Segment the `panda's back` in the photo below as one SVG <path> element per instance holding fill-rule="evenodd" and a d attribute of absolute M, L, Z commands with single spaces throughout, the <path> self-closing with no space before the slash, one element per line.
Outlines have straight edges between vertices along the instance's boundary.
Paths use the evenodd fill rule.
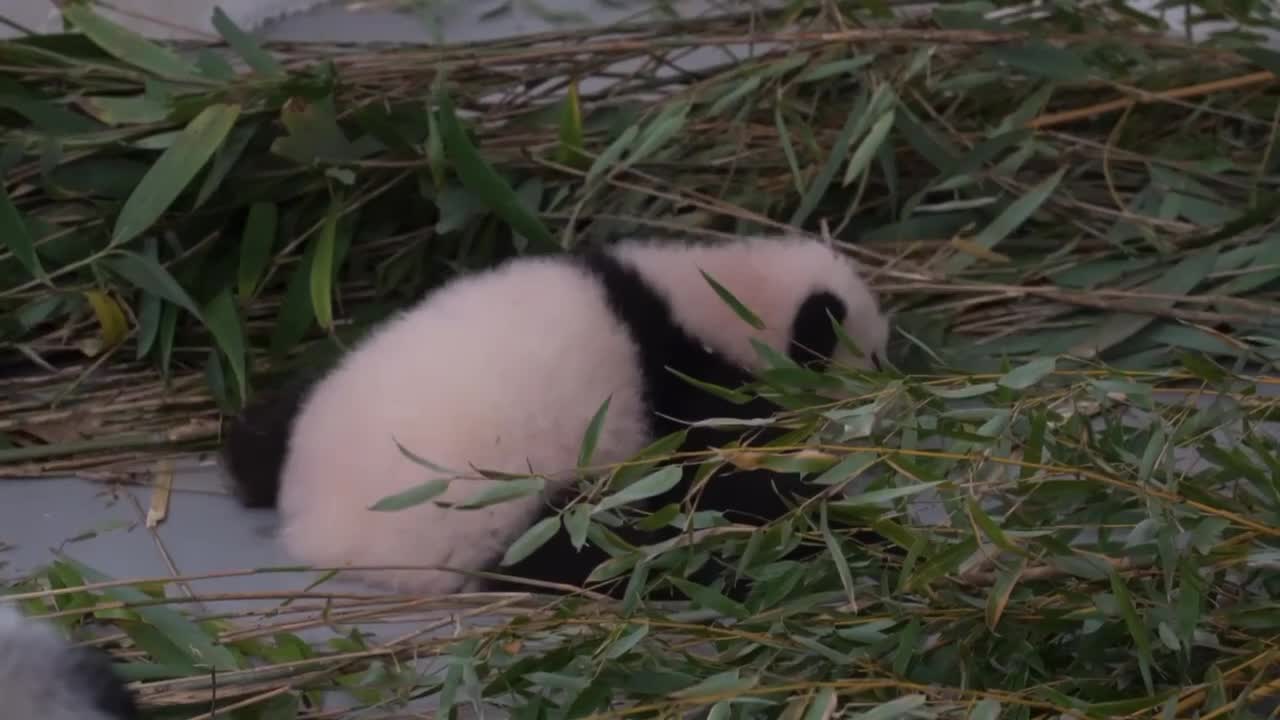
<path fill-rule="evenodd" d="M 281 487 L 282 539 L 291 552 L 312 565 L 387 564 L 479 566 L 522 533 L 521 522 L 539 509 L 536 496 L 475 511 L 448 511 L 428 503 L 394 513 L 372 513 L 365 509 L 377 500 L 429 480 L 434 473 L 404 456 L 395 443 L 436 465 L 467 473 L 472 465 L 485 470 L 554 473 L 573 469 L 587 425 L 607 397 L 611 405 L 596 448 L 597 462 L 618 462 L 640 450 L 648 439 L 636 347 L 627 330 L 611 312 L 598 278 L 575 260 L 525 259 L 454 281 L 371 334 L 313 391 L 298 416 L 284 466 Z M 394 587 L 420 591 L 454 591 L 453 574 L 381 575 Z M 475 495 L 490 480 L 457 480 L 436 500 L 456 502 Z"/>

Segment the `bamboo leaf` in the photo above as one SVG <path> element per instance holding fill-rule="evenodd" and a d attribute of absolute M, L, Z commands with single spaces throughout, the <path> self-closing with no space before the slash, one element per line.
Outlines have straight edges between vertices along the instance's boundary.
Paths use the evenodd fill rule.
<path fill-rule="evenodd" d="M 704 279 L 713 289 L 720 298 L 743 320 L 758 330 L 764 330 L 765 326 L 762 320 L 749 309 L 726 288 L 705 271 L 699 270 Z"/>
<path fill-rule="evenodd" d="M 115 347 L 127 336 L 128 324 L 123 312 L 115 300 L 105 293 L 100 291 L 93 290 L 83 293 L 91 306 L 98 321 L 103 349 Z"/>
<path fill-rule="evenodd" d="M 201 317 L 201 313 L 192 299 L 171 274 L 155 259 L 127 251 L 117 250 L 103 260 L 102 264 L 143 291 L 157 295 L 181 307 L 197 317 Z"/>
<path fill-rule="evenodd" d="M 332 284 L 336 269 L 334 261 L 336 252 L 337 228 L 342 209 L 341 203 L 335 198 L 329 205 L 319 234 L 315 242 L 316 248 L 310 267 L 310 279 L 309 286 L 311 303 L 315 318 L 320 327 L 325 330 L 331 330 L 333 325 L 332 306 Z"/>
<path fill-rule="evenodd" d="M 1030 218 L 1054 193 L 1067 171 L 1068 167 L 1063 167 L 1022 196 L 1008 205 L 999 215 L 972 240 L 972 244 L 989 251 Z M 961 254 L 949 258 L 945 264 L 946 270 L 950 273 L 956 273 L 966 268 L 976 260 L 975 255 Z"/>
<path fill-rule="evenodd" d="M 853 179 L 864 171 L 879 151 L 893 126 L 895 115 L 891 110 L 875 122 L 850 159 L 843 179 L 842 186 L 848 186 Z"/>
<path fill-rule="evenodd" d="M 989 629 L 995 631 L 1005 611 L 1014 588 L 1025 570 L 1027 563 L 1027 558 L 1022 556 L 1013 559 L 1012 564 L 999 570 L 996 579 L 989 592 L 985 611 L 986 622 Z"/>
<path fill-rule="evenodd" d="M 584 183 L 589 186 L 607 169 L 612 168 L 625 151 L 629 148 L 639 134 L 639 127 L 634 125 L 629 127 L 604 150 L 593 162 L 586 175 Z"/>
<path fill-rule="evenodd" d="M 239 105 L 214 104 L 201 111 L 183 130 L 146 173 L 123 206 L 116 221 L 111 240 L 113 245 L 120 245 L 128 242 L 149 228 L 172 203 L 211 157 L 233 126 L 240 113 Z"/>
<path fill-rule="evenodd" d="M 868 103 L 865 99 L 860 99 L 849 114 L 822 169 L 805 192 L 798 207 L 787 224 L 797 227 L 802 226 L 825 194 L 839 166 L 847 156 L 848 149 L 867 119 L 865 113 Z"/>
<path fill-rule="evenodd" d="M 595 506 L 592 514 L 659 495 L 673 488 L 682 479 L 682 471 L 680 467 L 675 465 L 667 465 L 611 495 L 606 497 Z"/>
<path fill-rule="evenodd" d="M 1137 289 L 1138 293 L 1144 292 L 1175 295 L 1185 295 L 1202 283 L 1212 273 L 1216 263 L 1217 252 L 1212 250 L 1193 253 L 1155 280 Z M 1070 353 L 1077 356 L 1092 357 L 1132 337 L 1138 332 L 1152 323 L 1156 318 L 1156 314 L 1116 313 L 1111 315 L 1083 341 L 1072 347 Z M 1168 301 L 1151 301 L 1152 308 L 1166 306 Z"/>
<path fill-rule="evenodd" d="M 246 346 L 243 328 L 239 312 L 229 288 L 220 293 L 206 306 L 203 317 L 219 348 L 230 365 L 237 385 L 238 395 L 241 399 L 248 397 L 246 358 Z"/>
<path fill-rule="evenodd" d="M 1051 356 L 1036 358 L 1008 372 L 997 381 L 998 385 L 1015 390 L 1024 390 L 1038 383 L 1053 373 L 1056 368 L 1056 358 Z"/>
<path fill-rule="evenodd" d="M 558 244 L 536 215 L 526 210 L 508 183 L 500 177 L 475 149 L 455 114 L 452 102 L 447 93 L 442 92 L 437 97 L 438 117 L 444 150 L 454 164 L 454 168 L 465 187 L 484 201 L 518 233 L 544 249 L 555 249 Z"/>
<path fill-rule="evenodd" d="M 500 563 L 504 567 L 513 565 L 528 557 L 539 548 L 546 544 L 561 528 L 561 515 L 551 515 L 534 524 L 509 546 Z"/>
<path fill-rule="evenodd" d="M 486 489 L 475 494 L 468 499 L 455 505 L 454 509 L 463 510 L 478 509 L 529 496 L 541 492 L 545 485 L 545 480 L 540 477 L 532 477 L 500 481 L 492 484 Z"/>
<path fill-rule="evenodd" d="M 135 604 L 133 611 L 183 652 L 194 664 L 222 671 L 233 671 L 239 669 L 240 665 L 230 650 L 222 645 L 197 625 L 171 608 L 152 604 L 152 598 L 137 588 L 122 586 L 104 588 L 101 593 L 114 601 Z M 61 559 L 75 568 L 89 583 L 105 583 L 114 579 L 64 555 Z"/>
<path fill-rule="evenodd" d="M 212 16 L 212 25 L 228 44 L 256 73 L 271 79 L 279 79 L 285 76 L 283 68 L 270 53 L 264 51 L 252 37 L 236 26 L 220 7 L 215 7 Z"/>
<path fill-rule="evenodd" d="M 746 607 L 730 599 L 711 588 L 674 576 L 670 576 L 665 579 L 673 584 L 696 604 L 729 617 L 740 619 L 745 619 L 751 615 Z"/>
<path fill-rule="evenodd" d="M 255 291 L 258 281 L 270 263 L 272 257 L 271 253 L 276 239 L 278 217 L 277 206 L 270 202 L 255 202 L 250 206 L 240 247 L 241 252 L 238 273 L 238 292 L 241 298 L 249 298 Z"/>
<path fill-rule="evenodd" d="M 578 89 L 578 83 L 575 78 L 569 85 L 560 118 L 559 133 L 559 142 L 556 158 L 558 162 L 573 167 L 583 167 L 586 163 L 586 157 L 582 152 L 584 145 L 584 135 L 581 104 Z"/>
<path fill-rule="evenodd" d="M 370 506 L 368 510 L 380 512 L 394 512 L 425 503 L 437 497 L 447 490 L 451 482 L 451 478 L 433 478 L 427 481 L 400 492 L 381 498 Z"/>
<path fill-rule="evenodd" d="M 1149 635 L 1133 603 L 1128 587 L 1113 567 L 1109 574 L 1111 587 L 1125 624 L 1137 647 L 1139 668 L 1148 694 L 1154 693 L 1154 688 L 1151 667 L 1153 660 Z"/>
<path fill-rule="evenodd" d="M 68 3 L 62 7 L 62 15 L 101 48 L 118 59 L 153 74 L 170 79 L 203 83 L 209 82 L 175 53 L 95 13 L 88 3 Z"/>
<path fill-rule="evenodd" d="M 913 711 L 925 705 L 928 699 L 924 694 L 909 694 L 881 704 L 865 712 L 849 716 L 853 720 L 892 720 L 911 715 Z"/>
<path fill-rule="evenodd" d="M 986 52 L 996 60 L 1007 64 L 1018 70 L 1060 82 L 1081 82 L 1089 78 L 1090 68 L 1074 53 L 1069 50 L 1055 47 L 1039 40 L 1019 46 L 990 47 Z"/>
<path fill-rule="evenodd" d="M 34 242 L 26 223 L 13 203 L 3 183 L 0 183 L 0 239 L 13 255 L 34 278 L 46 280 L 47 276 L 36 252 Z"/>
<path fill-rule="evenodd" d="M 602 404 L 590 421 L 580 448 L 578 467 L 583 468 L 588 466 L 594 453 L 602 426 L 612 399 L 611 395 Z"/>

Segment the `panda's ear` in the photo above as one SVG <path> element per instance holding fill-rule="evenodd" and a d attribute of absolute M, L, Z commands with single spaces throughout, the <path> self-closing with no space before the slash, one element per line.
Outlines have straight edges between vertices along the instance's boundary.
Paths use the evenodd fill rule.
<path fill-rule="evenodd" d="M 820 291 L 807 296 L 797 310 L 792 326 L 789 357 L 798 364 L 806 366 L 817 364 L 823 367 L 836 350 L 838 338 L 832 322 L 843 323 L 847 310 L 845 304 L 832 292 Z"/>

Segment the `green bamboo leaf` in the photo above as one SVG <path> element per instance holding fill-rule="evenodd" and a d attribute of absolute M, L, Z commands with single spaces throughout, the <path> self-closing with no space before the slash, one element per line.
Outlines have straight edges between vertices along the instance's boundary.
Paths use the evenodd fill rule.
<path fill-rule="evenodd" d="M 597 444 L 600 431 L 611 402 L 611 395 L 602 404 L 590 421 L 580 448 L 578 467 L 583 468 L 588 466 Z"/>
<path fill-rule="evenodd" d="M 602 173 L 613 166 L 630 145 L 634 142 L 639 132 L 639 126 L 633 125 L 628 128 L 617 138 L 594 160 L 585 177 L 584 184 L 588 186 Z"/>
<path fill-rule="evenodd" d="M 711 588 L 672 575 L 665 579 L 674 585 L 695 603 L 703 607 L 720 613 L 726 616 L 741 620 L 750 617 L 750 611 L 744 606 L 730 599 Z"/>
<path fill-rule="evenodd" d="M 1154 688 L 1151 667 L 1153 659 L 1149 635 L 1133 603 L 1127 585 L 1115 569 L 1111 567 L 1109 575 L 1112 591 L 1125 623 L 1137 647 L 1139 667 L 1148 695 L 1154 693 Z"/>
<path fill-rule="evenodd" d="M 159 296 L 186 310 L 196 317 L 202 317 L 195 303 L 173 276 L 157 260 L 128 251 L 118 250 L 102 260 L 102 264 L 140 289 Z"/>
<path fill-rule="evenodd" d="M 866 97 L 860 99 L 848 115 L 824 165 L 802 197 L 801 202 L 787 223 L 800 228 L 817 206 L 825 194 L 839 167 L 846 157 L 850 146 L 866 122 L 866 110 L 869 104 Z M 875 104 L 874 98 L 870 103 Z"/>
<path fill-rule="evenodd" d="M 1063 167 L 1019 198 L 1011 203 L 986 227 L 971 240 L 973 244 L 983 249 L 990 250 L 1025 222 L 1052 196 L 1069 168 Z M 948 259 L 944 266 L 947 272 L 956 273 L 966 268 L 976 260 L 976 256 L 969 254 L 958 254 Z"/>
<path fill-rule="evenodd" d="M 64 136 L 84 134 L 100 131 L 103 127 L 93 120 L 56 104 L 35 98 L 13 94 L 0 94 L 0 108 L 11 110 L 25 117 L 39 132 L 52 136 Z"/>
<path fill-rule="evenodd" d="M 642 623 L 631 627 L 627 632 L 609 644 L 602 656 L 612 660 L 619 658 L 627 654 L 648 635 L 651 626 L 646 623 Z"/>
<path fill-rule="evenodd" d="M 118 59 L 153 74 L 175 80 L 208 83 L 208 79 L 201 76 L 194 67 L 190 65 L 174 52 L 106 19 L 95 12 L 88 3 L 67 3 L 62 8 L 62 15 L 101 48 Z"/>
<path fill-rule="evenodd" d="M 240 247 L 241 253 L 238 271 L 238 291 L 241 298 L 249 298 L 256 288 L 258 281 L 272 260 L 271 253 L 276 239 L 278 216 L 277 206 L 271 202 L 260 201 L 254 203 L 250 206 Z"/>
<path fill-rule="evenodd" d="M 804 190 L 802 175 L 799 166 L 799 162 L 793 144 L 790 131 L 784 119 L 783 103 L 776 103 L 774 109 L 774 115 L 775 127 L 779 141 L 790 170 L 794 187 L 798 194 L 803 194 Z"/>
<path fill-rule="evenodd" d="M 874 54 L 869 54 L 861 56 L 834 61 L 817 66 L 799 75 L 796 79 L 796 83 L 808 83 L 826 79 L 833 76 L 843 74 L 855 75 L 856 71 L 876 60 L 878 56 Z"/>
<path fill-rule="evenodd" d="M 140 309 L 138 315 L 138 335 L 136 343 L 136 358 L 140 360 L 146 356 L 154 346 L 159 337 L 165 304 L 162 297 L 155 293 L 144 293 L 140 303 Z M 144 243 L 145 257 L 154 263 L 159 264 L 158 253 L 158 244 L 155 238 L 147 238 Z"/>
<path fill-rule="evenodd" d="M 975 498 L 966 498 L 966 508 L 975 523 L 990 540 L 1001 548 L 1013 552 L 1021 552 L 1019 548 L 1013 543 L 999 526 L 981 507 Z"/>
<path fill-rule="evenodd" d="M 662 494 L 673 488 L 682 478 L 682 469 L 676 465 L 667 465 L 630 485 L 620 491 L 609 496 L 600 501 L 593 512 L 599 512 Z"/>
<path fill-rule="evenodd" d="M 1004 612 L 1012 592 L 1025 569 L 1028 561 L 1025 556 L 1020 556 L 1013 559 L 1011 564 L 1000 569 L 995 582 L 989 592 L 985 610 L 985 617 L 988 628 L 995 631 Z"/>
<path fill-rule="evenodd" d="M 900 487 L 896 487 L 864 492 L 850 496 L 846 499 L 830 503 L 831 505 L 853 507 L 861 505 L 877 505 L 892 500 L 917 494 L 937 486 L 939 482 L 923 482 Z"/>
<path fill-rule="evenodd" d="M 1133 290 L 1137 293 L 1148 292 L 1156 294 L 1185 295 L 1193 290 L 1210 276 L 1216 266 L 1217 248 L 1211 248 L 1205 251 L 1193 253 L 1155 280 Z M 1087 357 L 1094 356 L 1130 338 L 1156 320 L 1157 316 L 1153 313 L 1113 313 L 1084 340 L 1076 344 L 1069 350 L 1070 354 Z M 1146 304 L 1156 307 L 1168 306 L 1168 300 L 1153 300 Z"/>
<path fill-rule="evenodd" d="M 167 119 L 172 109 L 166 97 L 157 98 L 147 95 L 135 96 L 98 96 L 86 98 L 84 102 L 85 109 L 101 122 L 111 125 L 148 124 L 161 122 Z"/>
<path fill-rule="evenodd" d="M 311 302 L 315 318 L 320 327 L 325 330 L 331 330 L 333 321 L 332 312 L 332 284 L 335 270 L 334 262 L 338 220 L 341 213 L 341 203 L 335 198 L 329 205 L 324 222 L 316 242 L 316 249 L 310 268 L 310 281 L 309 286 Z"/>
<path fill-rule="evenodd" d="M 246 362 L 246 347 L 243 327 L 237 306 L 228 287 L 219 293 L 206 307 L 203 317 L 218 346 L 231 366 L 238 390 L 238 397 L 244 398 L 248 397 Z"/>
<path fill-rule="evenodd" d="M 1138 482 L 1145 485 L 1150 481 L 1152 474 L 1158 460 L 1165 452 L 1167 438 L 1162 426 L 1156 424 L 1149 441 L 1140 460 L 1137 477 Z"/>
<path fill-rule="evenodd" d="M 732 79 L 728 84 L 731 89 L 717 100 L 713 104 L 707 111 L 708 115 L 713 117 L 719 115 L 732 104 L 746 95 L 755 91 L 763 80 L 763 75 L 754 75 L 744 81 L 737 78 Z"/>
<path fill-rule="evenodd" d="M 1034 359 L 1010 371 L 997 380 L 997 385 L 1016 390 L 1023 390 L 1036 384 L 1053 373 L 1056 368 L 1057 357 L 1047 356 Z"/>
<path fill-rule="evenodd" d="M 149 169 L 123 206 L 117 219 L 111 240 L 112 245 L 120 245 L 130 241 L 150 227 L 171 204 L 211 157 L 233 126 L 240 113 L 239 105 L 215 104 L 206 108 L 189 123 Z"/>
<path fill-rule="evenodd" d="M 904 579 L 901 584 L 903 589 L 918 591 L 932 582 L 955 572 L 961 564 L 977 550 L 978 546 L 976 539 L 968 538 L 952 545 L 932 558 L 916 572 L 908 576 L 904 572 Z"/>
<path fill-rule="evenodd" d="M 545 487 L 545 480 L 540 477 L 531 477 L 500 481 L 462 502 L 453 506 L 458 510 L 482 508 L 539 493 Z"/>
<path fill-rule="evenodd" d="M 1280 76 L 1280 52 L 1263 47 L 1243 47 L 1235 50 L 1236 53 L 1253 62 L 1262 68 Z"/>
<path fill-rule="evenodd" d="M 996 60 L 1028 74 L 1037 75 L 1054 81 L 1075 83 L 1087 80 L 1091 73 L 1090 69 L 1076 53 L 1066 49 L 1058 48 L 1041 41 L 1036 41 L 1020 46 L 1001 46 L 987 49 L 987 54 Z"/>
<path fill-rule="evenodd" d="M 586 503 L 579 503 L 574 505 L 563 514 L 563 523 L 569 533 L 571 542 L 575 549 L 581 549 L 586 541 L 590 524 L 591 515 L 594 511 L 594 506 Z"/>
<path fill-rule="evenodd" d="M 827 549 L 835 566 L 850 607 L 857 607 L 857 600 L 852 575 L 846 558 L 829 526 L 828 515 L 828 506 L 824 504 L 820 506 L 820 529 Z"/>
<path fill-rule="evenodd" d="M 577 78 L 570 82 L 560 117 L 559 132 L 559 142 L 556 155 L 557 162 L 573 167 L 583 167 L 586 163 L 586 157 L 583 153 L 584 141 L 584 132 Z"/>
<path fill-rule="evenodd" d="M 136 604 L 132 609 L 141 619 L 156 629 L 195 664 L 210 667 L 220 671 L 233 671 L 241 668 L 234 655 L 195 623 L 169 607 L 154 605 L 150 596 L 135 587 L 117 586 L 102 589 L 102 594 L 114 601 Z M 75 568 L 89 583 L 106 583 L 114 579 L 66 556 L 59 558 Z"/>
<path fill-rule="evenodd" d="M 913 711 L 925 705 L 928 698 L 922 694 L 909 694 L 881 704 L 867 711 L 849 716 L 850 720 L 896 720 L 900 718 L 913 716 Z"/>
<path fill-rule="evenodd" d="M 434 478 L 400 492 L 381 498 L 369 507 L 370 511 L 385 512 L 392 512 L 419 505 L 434 499 L 447 490 L 452 478 Z"/>
<path fill-rule="evenodd" d="M 47 276 L 36 252 L 34 242 L 27 224 L 13 203 L 3 183 L 0 183 L 0 239 L 13 255 L 34 278 L 45 281 Z"/>
<path fill-rule="evenodd" d="M 758 330 L 765 330 L 765 325 L 762 320 L 749 309 L 726 288 L 705 271 L 699 270 L 705 280 L 713 289 L 720 298 L 733 309 L 735 313 L 746 322 Z"/>
<path fill-rule="evenodd" d="M 233 128 L 216 152 L 195 199 L 193 209 L 200 208 L 219 187 L 234 168 L 241 156 L 247 149 L 257 130 L 257 125 L 242 125 Z"/>
<path fill-rule="evenodd" d="M 645 128 L 643 134 L 639 137 L 633 150 L 628 156 L 625 164 L 629 166 L 644 160 L 684 127 L 691 104 L 687 102 L 681 102 L 667 108 Z"/>
<path fill-rule="evenodd" d="M 994 383 L 977 383 L 962 387 L 950 389 L 946 389 L 926 384 L 919 387 L 930 394 L 946 399 L 965 399 L 982 396 L 997 390 L 998 386 Z"/>
<path fill-rule="evenodd" d="M 744 404 L 752 400 L 753 396 L 694 378 L 668 367 L 667 371 L 699 390 L 721 398 L 734 404 Z"/>
<path fill-rule="evenodd" d="M 738 691 L 750 689 L 757 684 L 757 678 L 751 677 L 741 678 L 739 669 L 732 669 L 711 676 L 691 686 L 670 694 L 676 698 L 695 698 L 703 696 L 714 696 L 727 695 L 731 697 Z"/>
<path fill-rule="evenodd" d="M 893 126 L 895 118 L 895 113 L 891 110 L 875 122 L 850 159 L 841 186 L 848 186 L 852 180 L 868 167 L 871 161 L 879 151 Z"/>
<path fill-rule="evenodd" d="M 516 564 L 547 543 L 561 528 L 561 515 L 552 515 L 543 519 L 528 529 L 515 541 L 509 546 L 500 563 L 504 567 Z"/>
<path fill-rule="evenodd" d="M 271 79 L 282 79 L 285 74 L 282 66 L 249 35 L 237 26 L 223 11 L 220 7 L 214 7 L 212 25 L 232 49 L 257 73 Z"/>
<path fill-rule="evenodd" d="M 432 112 L 427 112 L 428 132 L 425 151 L 433 183 L 437 192 L 442 192 L 446 185 L 446 171 L 445 167 L 446 155 L 444 151 L 442 135 L 439 128 L 439 120 L 438 113 Z"/>
<path fill-rule="evenodd" d="M 804 713 L 802 720 L 827 720 L 835 716 L 834 711 L 838 701 L 838 695 L 832 687 L 823 687 L 816 694 Z"/>
<path fill-rule="evenodd" d="M 559 245 L 537 216 L 525 209 L 511 187 L 481 156 L 472 144 L 455 113 L 452 102 L 447 93 L 441 92 L 437 98 L 439 122 L 445 152 L 453 161 L 455 169 L 464 186 L 483 200 L 518 233 L 544 249 L 555 249 Z"/>

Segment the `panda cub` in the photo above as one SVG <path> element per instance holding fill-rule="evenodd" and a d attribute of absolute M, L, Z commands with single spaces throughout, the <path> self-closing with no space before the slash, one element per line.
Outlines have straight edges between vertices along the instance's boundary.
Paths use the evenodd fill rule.
<path fill-rule="evenodd" d="M 584 253 L 516 258 L 491 269 L 456 277 L 370 332 L 325 375 L 253 404 L 233 421 L 227 433 L 223 460 L 245 506 L 280 508 L 279 538 L 290 555 L 312 566 L 430 566 L 426 569 L 359 572 L 367 582 L 404 592 L 439 594 L 520 587 L 466 573 L 480 571 L 577 586 L 609 555 L 591 543 L 575 549 L 564 529 L 530 556 L 511 567 L 498 567 L 506 551 L 524 532 L 578 493 L 575 468 L 586 429 L 608 399 L 591 464 L 608 465 L 627 460 L 659 438 L 687 428 L 683 450 L 703 450 L 735 440 L 741 429 L 688 428 L 688 422 L 713 418 L 764 418 L 779 408 L 762 398 L 741 405 L 688 383 L 683 377 L 732 389 L 752 381 L 763 364 L 755 343 L 767 345 L 799 364 L 819 368 L 830 361 L 868 369 L 885 353 L 889 324 L 853 260 L 822 241 L 789 237 L 749 237 L 709 244 L 626 240 Z M 816 491 L 792 476 L 756 471 L 719 475 L 699 489 L 696 510 L 721 510 L 729 521 L 756 524 L 773 520 Z M 473 469 L 522 474 L 532 471 L 546 478 L 545 492 L 478 509 L 448 509 L 503 480 L 476 478 Z M 369 510 L 378 500 L 424 483 L 437 474 L 408 458 L 398 446 L 438 467 L 467 474 L 430 501 L 395 513 Z M 676 487 L 639 505 L 651 510 L 682 501 L 692 486 L 696 467 L 690 466 Z M 760 322 L 748 323 L 727 303 L 709 277 L 749 309 Z M 644 545 L 679 534 L 676 527 L 622 537 Z M 839 341 L 835 323 L 861 352 Z"/>
<path fill-rule="evenodd" d="M 29 619 L 12 606 L 0 604 L 0 717 L 38 720 L 138 720 L 140 714 L 134 699 L 124 683 L 115 673 L 107 656 L 96 649 L 71 645 L 51 625 Z"/>

